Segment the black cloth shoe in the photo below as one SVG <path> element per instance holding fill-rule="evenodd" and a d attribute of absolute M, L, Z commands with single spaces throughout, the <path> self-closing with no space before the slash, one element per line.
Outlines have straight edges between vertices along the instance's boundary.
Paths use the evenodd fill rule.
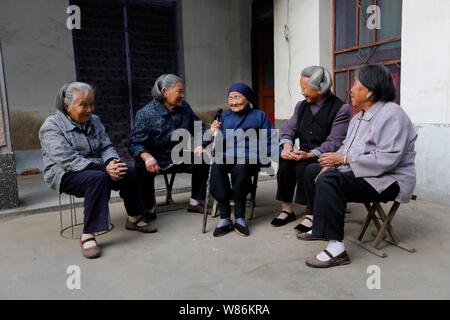
<path fill-rule="evenodd" d="M 272 226 L 277 227 L 283 226 L 297 219 L 294 213 L 295 212 L 290 213 L 286 211 L 281 211 L 282 213 L 286 213 L 287 215 L 288 216 L 284 219 L 281 219 L 277 217 L 272 220 L 271 223 Z"/>
<path fill-rule="evenodd" d="M 304 225 L 301 223 L 297 225 L 294 229 L 295 229 L 301 233 L 306 233 L 312 230 L 312 227 L 308 227 Z M 313 220 L 308 217 L 304 217 L 304 220 L 309 220 L 312 224 L 313 222 Z"/>
<path fill-rule="evenodd" d="M 230 223 L 229 224 L 222 227 L 216 227 L 216 228 L 213 233 L 214 238 L 215 237 L 219 237 L 224 235 L 232 231 L 233 231 L 233 225 L 234 224 Z"/>
<path fill-rule="evenodd" d="M 235 231 L 240 235 L 244 237 L 248 237 L 249 235 L 249 231 L 248 227 L 244 226 L 238 223 L 235 223 L 234 226 L 234 231 Z"/>

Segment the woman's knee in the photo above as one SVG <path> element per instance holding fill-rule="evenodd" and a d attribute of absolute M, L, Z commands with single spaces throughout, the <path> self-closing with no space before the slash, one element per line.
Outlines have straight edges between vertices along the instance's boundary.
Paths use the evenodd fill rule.
<path fill-rule="evenodd" d="M 132 181 L 137 181 L 138 175 L 138 170 L 134 167 L 127 166 L 127 170 L 125 175 L 124 176 L 125 179 Z"/>
<path fill-rule="evenodd" d="M 318 163 L 311 163 L 313 164 L 309 164 L 305 169 L 305 175 L 307 179 L 315 179 L 321 170 L 322 169 Z"/>
<path fill-rule="evenodd" d="M 335 169 L 331 169 L 323 173 L 317 178 L 316 185 L 316 189 L 321 189 L 319 188 L 327 187 L 327 188 L 331 185 L 339 185 L 340 176 L 340 172 Z"/>
<path fill-rule="evenodd" d="M 245 164 L 236 164 L 232 171 L 231 170 L 232 175 L 248 175 L 250 171 L 250 169 L 249 165 Z"/>
<path fill-rule="evenodd" d="M 108 174 L 104 171 L 94 170 L 92 171 L 88 171 L 88 182 L 92 184 L 103 184 L 107 183 L 108 179 Z"/>
<path fill-rule="evenodd" d="M 86 187 L 86 191 L 90 190 L 93 192 L 103 192 L 101 191 L 109 192 L 109 187 L 108 189 L 109 181 L 109 177 L 107 173 L 103 171 L 99 171 L 95 170 L 97 171 L 89 171 L 87 178 L 85 181 Z"/>
<path fill-rule="evenodd" d="M 293 174 L 294 166 L 293 167 L 294 162 L 292 161 L 287 160 L 283 159 L 280 159 L 278 171 L 278 175 L 291 175 Z"/>

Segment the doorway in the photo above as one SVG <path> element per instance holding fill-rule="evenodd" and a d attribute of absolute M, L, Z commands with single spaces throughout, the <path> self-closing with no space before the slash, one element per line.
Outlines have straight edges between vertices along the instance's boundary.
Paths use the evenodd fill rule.
<path fill-rule="evenodd" d="M 275 123 L 274 85 L 274 30 L 273 7 L 273 0 L 254 0 L 252 6 L 252 61 L 253 87 L 257 95 L 259 109 L 267 113 L 271 122 Z"/>

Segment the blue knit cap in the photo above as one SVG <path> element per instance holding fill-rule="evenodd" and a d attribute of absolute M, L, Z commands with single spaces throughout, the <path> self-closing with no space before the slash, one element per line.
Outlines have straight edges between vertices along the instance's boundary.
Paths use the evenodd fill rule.
<path fill-rule="evenodd" d="M 230 87 L 228 91 L 228 95 L 231 92 L 237 92 L 241 94 L 252 104 L 255 109 L 256 107 L 256 96 L 253 90 L 249 86 L 244 83 L 235 83 L 230 86 Z"/>

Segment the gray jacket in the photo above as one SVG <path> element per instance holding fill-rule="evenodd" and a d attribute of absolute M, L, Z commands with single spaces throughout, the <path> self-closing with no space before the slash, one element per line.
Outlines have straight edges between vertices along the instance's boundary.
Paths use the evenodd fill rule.
<path fill-rule="evenodd" d="M 364 178 L 379 194 L 396 181 L 399 185 L 400 192 L 396 200 L 401 203 L 409 202 L 413 194 L 416 184 L 415 157 L 415 142 L 417 138 L 417 134 L 410 119 L 401 107 L 394 103 L 378 102 L 366 112 L 361 111 L 351 120 L 346 138 L 341 148 L 336 152 L 346 154 L 349 165 L 341 167 L 342 171 L 351 170 L 359 178 Z"/>
<path fill-rule="evenodd" d="M 39 132 L 39 136 L 42 148 L 42 153 L 44 165 L 44 178 L 51 188 L 59 191 L 61 180 L 63 176 L 66 172 L 77 172 L 83 170 L 92 163 L 100 165 L 104 165 L 108 160 L 119 157 L 108 136 L 103 125 L 98 116 L 92 115 L 86 126 L 86 134 L 69 119 L 61 111 L 57 111 L 46 119 Z"/>

